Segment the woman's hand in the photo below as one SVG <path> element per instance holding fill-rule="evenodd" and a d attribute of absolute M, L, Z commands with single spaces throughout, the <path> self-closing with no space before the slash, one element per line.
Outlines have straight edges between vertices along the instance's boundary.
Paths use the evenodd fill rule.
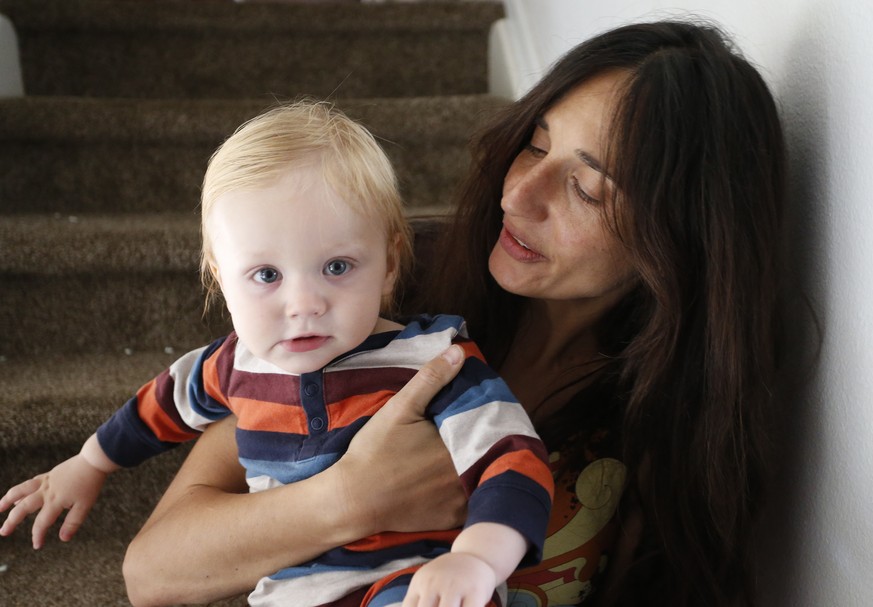
<path fill-rule="evenodd" d="M 421 530 L 456 526 L 463 521 L 464 496 L 446 450 L 431 423 L 422 420 L 424 409 L 437 392 L 454 378 L 464 361 L 461 349 L 455 346 L 429 363 L 369 421 L 354 440 L 347 455 L 324 472 L 296 483 L 253 494 L 245 493 L 244 473 L 237 460 L 233 419 L 212 424 L 200 438 L 147 522 L 128 548 L 123 571 L 133 605 L 159 605 L 207 602 L 251 590 L 261 577 L 311 559 L 328 550 L 378 532 L 390 530 Z"/>
<path fill-rule="evenodd" d="M 445 354 L 451 358 L 437 359 L 421 369 L 405 387 L 387 402 L 355 436 L 347 452 L 335 466 L 340 484 L 341 503 L 347 510 L 346 516 L 362 531 L 361 536 L 387 531 L 419 531 L 431 529 L 448 529 L 463 525 L 466 513 L 466 497 L 447 449 L 433 423 L 423 417 L 431 398 L 460 370 L 464 352 L 455 345 Z"/>

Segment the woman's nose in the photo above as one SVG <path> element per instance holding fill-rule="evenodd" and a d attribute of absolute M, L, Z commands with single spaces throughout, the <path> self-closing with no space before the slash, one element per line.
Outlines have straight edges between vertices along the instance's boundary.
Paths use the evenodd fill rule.
<path fill-rule="evenodd" d="M 554 179 L 549 179 L 553 172 L 546 161 L 542 160 L 534 164 L 525 164 L 517 160 L 510 168 L 504 181 L 504 185 L 501 206 L 506 214 L 523 217 L 530 219 L 541 219 L 546 215 L 548 203 L 554 193 L 553 183 Z"/>

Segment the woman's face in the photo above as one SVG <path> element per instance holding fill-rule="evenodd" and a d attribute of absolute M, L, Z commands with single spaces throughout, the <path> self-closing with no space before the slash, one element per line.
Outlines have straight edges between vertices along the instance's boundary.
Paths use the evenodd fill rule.
<path fill-rule="evenodd" d="M 529 143 L 514 160 L 504 180 L 501 207 L 504 213 L 503 228 L 489 259 L 489 269 L 500 286 L 509 292 L 534 299 L 587 301 L 602 309 L 610 307 L 630 290 L 635 278 L 627 249 L 609 228 L 607 206 L 613 192 L 613 183 L 603 171 L 608 126 L 619 86 L 625 76 L 620 72 L 611 72 L 590 79 L 568 93 L 540 117 Z"/>

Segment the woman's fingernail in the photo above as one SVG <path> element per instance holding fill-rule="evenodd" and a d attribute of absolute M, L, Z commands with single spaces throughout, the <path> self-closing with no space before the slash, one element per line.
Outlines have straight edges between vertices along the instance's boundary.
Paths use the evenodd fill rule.
<path fill-rule="evenodd" d="M 460 346 L 454 345 L 449 348 L 443 353 L 443 357 L 453 366 L 459 364 L 463 359 L 463 352 Z"/>

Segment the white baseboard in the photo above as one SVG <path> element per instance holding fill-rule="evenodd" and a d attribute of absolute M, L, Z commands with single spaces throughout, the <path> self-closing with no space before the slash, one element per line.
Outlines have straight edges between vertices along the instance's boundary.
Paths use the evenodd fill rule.
<path fill-rule="evenodd" d="M 18 50 L 17 37 L 11 22 L 4 15 L 0 14 L 0 97 L 19 97 L 24 95 L 24 89 Z"/>
<path fill-rule="evenodd" d="M 524 95 L 540 78 L 544 67 L 534 42 L 531 24 L 535 16 L 531 14 L 530 5 L 522 0 L 503 0 L 506 17 L 493 25 L 489 40 L 489 89 L 493 94 L 513 99 L 517 99 Z"/>

